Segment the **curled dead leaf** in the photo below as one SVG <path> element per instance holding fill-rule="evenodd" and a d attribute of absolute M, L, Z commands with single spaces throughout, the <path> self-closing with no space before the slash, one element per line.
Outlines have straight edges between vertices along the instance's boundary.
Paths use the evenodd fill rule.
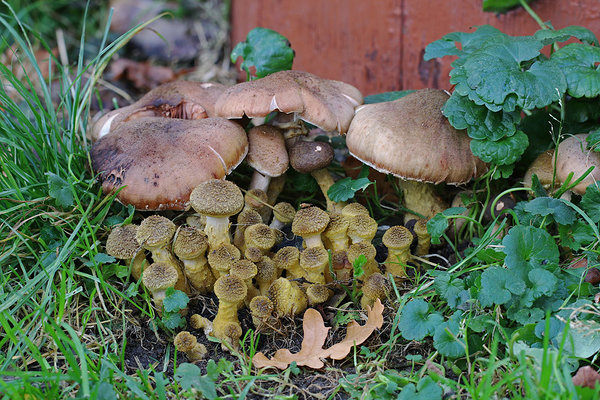
<path fill-rule="evenodd" d="M 588 387 L 593 389 L 600 380 L 600 374 L 590 366 L 585 366 L 578 369 L 577 373 L 573 376 L 572 380 L 574 385 Z"/>
<path fill-rule="evenodd" d="M 281 369 L 287 368 L 294 360 L 298 366 L 305 366 L 316 369 L 324 367 L 323 359 L 330 358 L 338 360 L 346 357 L 353 347 L 361 344 L 370 336 L 375 329 L 381 328 L 383 321 L 383 306 L 378 298 L 372 308 L 368 308 L 368 318 L 366 323 L 362 326 L 353 321 L 348 324 L 346 336 L 342 341 L 326 349 L 322 349 L 329 330 L 325 325 L 320 313 L 313 309 L 308 309 L 305 313 L 303 319 L 303 330 L 304 336 L 301 349 L 298 353 L 292 353 L 287 349 L 280 349 L 269 359 L 261 352 L 257 353 L 253 358 L 254 365 L 259 368 L 268 367 L 275 367 Z"/>

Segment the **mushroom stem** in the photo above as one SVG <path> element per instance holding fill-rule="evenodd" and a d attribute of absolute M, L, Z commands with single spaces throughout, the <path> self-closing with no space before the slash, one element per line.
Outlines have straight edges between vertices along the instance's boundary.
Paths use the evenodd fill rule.
<path fill-rule="evenodd" d="M 266 176 L 255 170 L 252 176 L 251 181 L 249 185 L 248 190 L 256 189 L 260 189 L 266 193 L 268 189 L 271 178 L 270 176 Z"/>
<path fill-rule="evenodd" d="M 327 211 L 331 212 L 340 213 L 342 209 L 347 203 L 341 202 L 335 202 L 330 199 L 327 193 L 329 189 L 335 182 L 327 168 L 323 168 L 310 172 L 317 182 L 326 200 L 327 204 Z"/>
<path fill-rule="evenodd" d="M 146 262 L 146 256 L 144 251 L 140 250 L 134 257 L 131 261 L 131 275 L 136 281 L 140 279 L 142 275 L 144 267 L 144 265 Z"/>
<path fill-rule="evenodd" d="M 205 232 L 208 237 L 209 247 L 212 249 L 216 248 L 219 244 L 224 243 L 231 243 L 231 240 L 229 236 L 229 217 L 216 217 L 207 215 L 206 220 Z"/>
<path fill-rule="evenodd" d="M 446 209 L 447 207 L 434 191 L 434 185 L 430 183 L 399 179 L 398 183 L 404 195 L 404 204 L 406 208 L 419 214 L 428 219 L 429 219 Z M 411 213 L 406 213 L 404 219 L 406 222 L 412 219 L 418 219 L 420 217 Z"/>

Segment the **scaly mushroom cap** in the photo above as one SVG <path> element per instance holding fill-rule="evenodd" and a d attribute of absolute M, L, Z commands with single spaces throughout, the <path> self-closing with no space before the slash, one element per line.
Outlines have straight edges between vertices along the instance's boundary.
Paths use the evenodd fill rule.
<path fill-rule="evenodd" d="M 274 308 L 273 302 L 266 296 L 258 295 L 260 296 L 256 296 L 250 301 L 249 306 L 252 316 L 260 319 L 264 319 L 272 315 Z"/>
<path fill-rule="evenodd" d="M 110 193 L 122 187 L 117 196 L 118 200 L 124 204 L 130 204 L 141 210 L 182 210 L 187 209 L 191 191 L 201 183 L 211 179 L 219 179 L 230 173 L 245 157 L 248 145 L 245 132 L 238 124 L 221 118 L 211 118 L 199 120 L 189 120 L 146 117 L 121 124 L 94 144 L 91 151 L 92 164 L 94 171 L 98 173 L 104 193 Z"/>
<path fill-rule="evenodd" d="M 374 237 L 377 231 L 377 222 L 369 216 L 360 214 L 349 219 L 349 224 L 347 234 L 352 239 L 353 243 L 359 241 L 371 241 Z"/>
<path fill-rule="evenodd" d="M 297 247 L 291 246 L 285 246 L 278 250 L 276 254 L 274 255 L 273 260 L 278 268 L 282 270 L 287 270 L 299 266 L 300 251 Z"/>
<path fill-rule="evenodd" d="M 324 142 L 306 141 L 296 141 L 289 150 L 290 164 L 295 170 L 301 173 L 309 173 L 327 167 L 333 159 L 334 155 L 333 147 L 328 143 Z"/>
<path fill-rule="evenodd" d="M 202 231 L 190 226 L 182 226 L 177 233 L 176 237 L 173 244 L 173 251 L 180 259 L 192 259 L 202 255 L 205 253 L 208 247 L 208 238 Z"/>
<path fill-rule="evenodd" d="M 238 213 L 242 210 L 244 203 L 244 199 L 241 191 L 237 185 L 230 181 L 219 179 L 212 179 L 201 183 L 195 187 L 190 196 L 190 203 L 196 212 L 212 217 L 226 217 L 234 215 Z"/>
<path fill-rule="evenodd" d="M 299 287 L 297 283 L 284 278 L 279 278 L 271 284 L 268 290 L 268 297 L 272 300 L 276 310 L 279 315 L 287 315 L 298 314 L 305 310 L 307 306 L 307 300 L 306 296 Z"/>
<path fill-rule="evenodd" d="M 268 202 L 267 194 L 263 190 L 254 188 L 247 191 L 244 196 L 244 200 L 245 206 L 251 209 L 258 210 L 266 205 Z"/>
<path fill-rule="evenodd" d="M 386 230 L 382 237 L 382 243 L 387 247 L 393 249 L 398 249 L 402 248 L 409 247 L 414 239 L 412 233 L 407 228 L 403 226 L 397 225 L 398 226 L 393 226 Z"/>
<path fill-rule="evenodd" d="M 449 96 L 444 91 L 435 89 L 422 89 L 394 101 L 366 105 L 358 108 L 352 122 L 346 138 L 347 147 L 352 155 L 380 172 L 389 173 L 405 179 L 435 183 L 443 182 L 456 185 L 465 183 L 483 174 L 487 169 L 486 165 L 471 153 L 470 140 L 465 131 L 456 131 L 442 114 L 442 109 Z"/>
<path fill-rule="evenodd" d="M 275 263 L 272 259 L 267 256 L 263 256 L 256 264 L 257 268 L 256 280 L 258 283 L 265 282 L 270 282 L 274 281 L 277 277 L 277 271 Z"/>
<path fill-rule="evenodd" d="M 363 242 L 353 243 L 348 249 L 346 254 L 349 262 L 353 264 L 356 259 L 361 255 L 363 255 L 368 259 L 375 259 L 376 254 L 376 250 L 372 243 L 364 241 Z"/>
<path fill-rule="evenodd" d="M 247 294 L 247 286 L 243 279 L 235 275 L 228 274 L 221 277 L 215 282 L 214 288 L 214 292 L 220 301 L 236 304 L 244 300 Z"/>
<path fill-rule="evenodd" d="M 286 202 L 280 202 L 275 204 L 273 210 L 273 216 L 278 220 L 284 224 L 288 224 L 292 222 L 296 214 L 296 210 L 290 203 Z"/>
<path fill-rule="evenodd" d="M 265 251 L 271 249 L 275 244 L 276 240 L 275 235 L 272 229 L 267 225 L 262 223 L 258 223 L 247 227 L 244 233 L 245 243 L 247 247 L 255 247 Z"/>
<path fill-rule="evenodd" d="M 207 258 L 209 265 L 213 268 L 224 274 L 227 274 L 233 263 L 241 258 L 241 254 L 239 249 L 232 244 L 222 243 L 208 253 Z"/>
<path fill-rule="evenodd" d="M 331 296 L 333 292 L 324 285 L 320 284 L 312 284 L 307 287 L 306 292 L 309 306 L 325 303 Z"/>
<path fill-rule="evenodd" d="M 363 284 L 362 289 L 364 295 L 373 299 L 378 298 L 382 299 L 386 296 L 389 289 L 387 279 L 381 274 L 376 272 L 369 276 Z"/>
<path fill-rule="evenodd" d="M 354 108 L 363 103 L 363 97 L 359 90 L 352 86 L 342 82 L 324 79 L 309 73 L 300 71 L 281 71 L 269 75 L 263 78 L 238 84 L 227 89 L 218 99 L 215 108 L 217 115 L 228 118 L 241 118 L 244 114 L 250 118 L 263 117 L 276 110 L 286 114 L 297 113 L 299 118 L 321 128 L 326 131 L 337 131 L 342 134 L 346 132 L 354 115 Z"/>
<path fill-rule="evenodd" d="M 218 97 L 224 92 L 226 86 L 216 83 L 207 83 L 188 81 L 175 81 L 158 86 L 147 93 L 137 101 L 128 106 L 114 110 L 104 115 L 90 127 L 90 135 L 92 142 L 109 133 L 122 123 L 139 118 L 152 116 L 193 120 L 215 117 L 214 106 Z"/>
<path fill-rule="evenodd" d="M 304 236 L 322 233 L 326 228 L 330 220 L 329 214 L 323 210 L 315 206 L 311 206 L 298 210 L 292 223 L 292 231 L 295 235 Z"/>
<path fill-rule="evenodd" d="M 286 148 L 282 131 L 276 127 L 268 125 L 260 125 L 250 129 L 248 132 L 249 149 L 246 158 L 248 165 L 265 176 L 274 177 L 280 176 L 287 171 L 289 164 L 288 152 Z"/>
<path fill-rule="evenodd" d="M 174 287 L 177 282 L 179 277 L 178 272 L 174 266 L 164 263 L 153 263 L 144 270 L 142 276 L 142 284 L 152 293 L 159 291 L 163 291 L 170 287 Z"/>
<path fill-rule="evenodd" d="M 357 215 L 361 214 L 363 215 L 370 216 L 368 209 L 363 205 L 359 203 L 355 202 L 353 203 L 348 204 L 342 208 L 341 214 L 346 218 L 350 218 Z"/>
<path fill-rule="evenodd" d="M 264 255 L 264 251 L 256 247 L 247 247 L 245 251 L 244 252 L 244 257 L 249 260 L 255 263 L 259 262 L 263 257 Z"/>
<path fill-rule="evenodd" d="M 254 278 L 257 274 L 258 270 L 256 264 L 249 260 L 243 259 L 234 262 L 231 266 L 229 274 L 240 277 L 243 281 Z"/>
<path fill-rule="evenodd" d="M 587 134 L 578 134 L 567 138 L 560 143 L 558 149 L 555 154 L 557 169 L 556 173 L 557 179 L 561 182 L 565 182 L 569 174 L 573 172 L 572 182 L 579 178 L 588 169 L 593 166 L 595 167 L 581 182 L 571 189 L 575 193 L 582 195 L 585 193 L 588 186 L 597 182 L 600 178 L 600 154 L 592 150 L 586 148 L 587 144 L 586 140 Z"/>
<path fill-rule="evenodd" d="M 166 246 L 172 238 L 176 230 L 175 224 L 167 218 L 159 215 L 151 215 L 143 220 L 140 224 L 136 232 L 136 241 L 142 246 L 149 249 L 153 248 Z"/>
<path fill-rule="evenodd" d="M 325 270 L 329 261 L 329 253 L 323 247 L 310 247 L 301 252 L 300 257 L 300 267 L 307 273 L 305 277 L 309 281 L 313 283 L 325 283 Z"/>
<path fill-rule="evenodd" d="M 185 352 L 183 353 L 191 352 L 194 348 L 198 342 L 196 337 L 187 331 L 181 331 L 175 336 L 174 340 L 174 344 L 178 351 Z"/>
<path fill-rule="evenodd" d="M 136 239 L 136 233 L 138 226 L 134 224 L 130 224 L 122 226 L 118 226 L 112 229 L 106 241 L 106 253 L 118 259 L 126 260 L 131 259 L 137 254 L 140 249 L 140 246 Z"/>

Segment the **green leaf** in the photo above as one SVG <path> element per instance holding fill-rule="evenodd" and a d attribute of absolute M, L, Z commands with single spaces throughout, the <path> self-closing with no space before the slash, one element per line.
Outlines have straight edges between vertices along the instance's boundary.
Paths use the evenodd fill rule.
<path fill-rule="evenodd" d="M 595 151 L 598 152 L 600 151 L 600 127 L 589 132 L 587 136 L 586 135 L 587 148 Z"/>
<path fill-rule="evenodd" d="M 597 65 L 600 61 L 600 48 L 596 47 L 592 47 L 581 43 L 573 43 L 561 48 L 553 54 L 551 60 L 555 62 L 562 70 L 566 78 L 568 94 L 574 97 L 586 97 L 590 98 L 600 95 L 600 70 Z"/>
<path fill-rule="evenodd" d="M 419 380 L 416 387 L 411 383 L 403 387 L 396 400 L 441 400 L 443 393 L 442 389 L 430 376 L 425 376 Z"/>
<path fill-rule="evenodd" d="M 64 207 L 68 207 L 73 205 L 74 200 L 70 184 L 59 176 L 51 172 L 47 172 L 46 175 L 48 177 L 47 182 L 49 188 L 48 192 L 49 196 L 55 199 L 58 206 Z"/>
<path fill-rule="evenodd" d="M 243 60 L 241 65 L 241 69 L 247 72 L 249 77 L 251 73 L 251 67 L 255 67 L 255 77 L 261 78 L 276 72 L 291 69 L 294 57 L 294 51 L 291 49 L 289 41 L 282 35 L 270 29 L 258 27 L 251 30 L 248 34 L 245 42 L 238 43 L 234 48 L 231 54 L 231 60 L 234 64 L 240 56 Z"/>
<path fill-rule="evenodd" d="M 357 191 L 366 189 L 370 185 L 374 183 L 365 177 L 357 179 L 353 179 L 349 177 L 346 177 L 336 182 L 328 189 L 327 194 L 330 199 L 335 202 L 340 202 L 348 200 L 354 197 Z"/>
<path fill-rule="evenodd" d="M 566 246 L 575 251 L 579 250 L 582 246 L 586 246 L 596 240 L 596 237 L 592 228 L 588 223 L 577 220 L 571 225 L 558 225 L 558 230 L 560 237 L 560 242 L 562 246 Z"/>
<path fill-rule="evenodd" d="M 504 247 L 502 251 L 506 254 L 505 261 L 506 266 L 510 269 L 520 269 L 527 270 L 531 268 L 548 268 L 557 266 L 559 259 L 559 250 L 553 238 L 547 231 L 531 226 L 527 226 L 517 225 L 510 229 L 508 235 L 503 239 L 502 243 Z"/>
<path fill-rule="evenodd" d="M 287 178 L 286 181 L 286 187 L 294 191 L 299 192 L 314 193 L 319 190 L 318 184 L 311 174 L 306 174 L 297 172 L 291 167 L 286 173 Z"/>
<path fill-rule="evenodd" d="M 175 330 L 178 328 L 184 327 L 187 321 L 177 312 L 163 312 L 161 320 L 162 322 L 168 329 Z"/>
<path fill-rule="evenodd" d="M 486 139 L 497 141 L 506 136 L 513 136 L 516 132 L 518 124 L 520 120 L 520 115 L 515 112 L 503 112 L 505 111 L 493 112 L 484 106 L 476 104 L 466 97 L 454 92 L 443 108 L 443 114 L 446 116 L 453 127 L 460 130 L 467 129 L 468 134 L 471 138 L 481 140 Z"/>
<path fill-rule="evenodd" d="M 537 31 L 534 35 L 535 38 L 541 41 L 545 46 L 557 42 L 563 42 L 568 40 L 573 37 L 578 39 L 588 44 L 592 44 L 596 46 L 600 45 L 596 36 L 591 30 L 581 26 L 570 26 L 557 30 L 544 29 Z"/>
<path fill-rule="evenodd" d="M 183 292 L 179 290 L 172 288 L 168 288 L 166 291 L 166 296 L 163 302 L 164 310 L 167 312 L 176 312 L 186 308 L 189 301 L 189 297 Z"/>
<path fill-rule="evenodd" d="M 524 210 L 535 215 L 546 216 L 552 216 L 555 221 L 560 224 L 567 225 L 571 224 L 575 221 L 576 217 L 575 211 L 561 200 L 548 197 L 539 197 L 530 201 L 525 205 Z"/>
<path fill-rule="evenodd" d="M 592 220 L 596 223 L 600 222 L 600 191 L 596 185 L 590 185 L 586 190 L 585 194 L 582 197 L 580 204 L 581 207 Z"/>
<path fill-rule="evenodd" d="M 431 237 L 431 244 L 441 244 L 440 237 L 442 236 L 449 226 L 448 216 L 459 215 L 466 211 L 466 207 L 453 207 L 445 210 L 441 213 L 438 213 L 427 222 L 427 230 Z"/>
<path fill-rule="evenodd" d="M 477 28 L 475 32 L 454 32 L 447 34 L 440 39 L 429 44 L 425 49 L 424 58 L 425 61 L 446 56 L 459 56 L 468 55 L 479 48 L 486 43 L 497 38 L 507 36 L 496 28 L 489 25 L 482 25 Z M 457 46 L 456 43 L 461 43 L 460 50 Z"/>
<path fill-rule="evenodd" d="M 84 262 L 84 265 L 91 267 L 95 265 L 100 265 L 105 264 L 112 263 L 116 262 L 116 258 L 112 256 L 108 255 L 104 253 L 97 253 L 94 257 L 94 261 L 92 262 L 91 260 Z"/>
<path fill-rule="evenodd" d="M 194 364 L 188 363 L 182 363 L 177 367 L 177 371 L 174 375 L 175 380 L 181 385 L 184 390 L 188 390 L 192 388 L 197 389 L 206 399 L 213 399 L 217 398 L 216 386 L 214 380 L 207 376 L 202 376 L 200 368 Z"/>
<path fill-rule="evenodd" d="M 363 268 L 366 264 L 368 260 L 367 259 L 365 255 L 361 254 L 354 260 L 353 265 L 353 276 L 359 278 L 364 274 L 364 270 Z"/>
<path fill-rule="evenodd" d="M 528 146 L 528 137 L 522 131 L 518 131 L 512 136 L 503 138 L 497 141 L 493 141 L 488 139 L 480 140 L 472 139 L 470 146 L 473 154 L 485 162 L 494 163 L 502 165 L 508 164 L 512 164 L 518 160 Z"/>
<path fill-rule="evenodd" d="M 434 348 L 440 352 L 440 354 L 450 357 L 455 358 L 465 355 L 465 343 L 463 339 L 459 337 L 460 331 L 460 319 L 462 314 L 459 310 L 451 316 L 449 320 L 437 326 L 433 337 L 434 343 L 433 341 Z"/>
<path fill-rule="evenodd" d="M 481 276 L 481 288 L 478 297 L 482 307 L 488 307 L 494 304 L 500 305 L 509 302 L 514 295 L 519 295 L 523 294 L 526 288 L 525 282 L 507 269 L 500 267 L 493 266 L 486 269 Z"/>
<path fill-rule="evenodd" d="M 393 91 L 381 93 L 376 94 L 367 96 L 364 97 L 364 104 L 371 104 L 384 102 L 393 101 L 401 98 L 411 93 L 415 92 L 415 90 L 406 90 L 402 91 Z"/>
<path fill-rule="evenodd" d="M 482 7 L 483 11 L 488 12 L 505 12 L 513 8 L 520 6 L 521 4 L 520 0 L 483 0 Z M 531 0 L 526 0 L 527 3 Z"/>
<path fill-rule="evenodd" d="M 532 285 L 532 289 L 530 293 L 534 299 L 544 295 L 548 296 L 552 294 L 556 289 L 558 281 L 555 275 L 551 272 L 542 268 L 535 268 L 528 273 L 528 278 Z"/>
<path fill-rule="evenodd" d="M 413 299 L 404 306 L 398 323 L 398 327 L 404 338 L 408 340 L 421 340 L 426 336 L 432 335 L 434 333 L 435 329 L 444 319 L 442 315 L 436 312 L 431 312 L 431 307 L 427 302 L 421 299 Z"/>
<path fill-rule="evenodd" d="M 464 280 L 458 278 L 454 278 L 447 272 L 436 273 L 436 276 L 434 282 L 434 287 L 436 291 L 448 304 L 449 308 L 455 309 L 460 305 L 466 302 L 469 298 L 469 292 L 465 288 Z"/>

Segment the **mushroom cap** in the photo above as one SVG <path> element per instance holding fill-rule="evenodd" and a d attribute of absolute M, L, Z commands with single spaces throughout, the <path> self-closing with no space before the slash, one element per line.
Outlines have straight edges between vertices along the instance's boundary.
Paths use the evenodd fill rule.
<path fill-rule="evenodd" d="M 214 285 L 214 292 L 220 301 L 223 301 L 231 303 L 238 303 L 244 300 L 247 294 L 247 286 L 243 279 L 235 275 L 229 274 L 217 279 Z"/>
<path fill-rule="evenodd" d="M 587 134 L 578 134 L 567 138 L 560 143 L 558 149 L 555 153 L 556 163 L 557 168 L 556 173 L 557 179 L 561 182 L 565 182 L 569 174 L 573 172 L 572 182 L 579 178 L 586 170 L 593 166 L 595 167 L 581 182 L 571 189 L 575 193 L 582 195 L 585 193 L 588 186 L 597 182 L 600 178 L 600 154 L 592 150 L 586 148 L 587 143 L 586 140 Z"/>
<path fill-rule="evenodd" d="M 289 150 L 290 163 L 295 170 L 301 173 L 307 173 L 324 168 L 330 164 L 334 156 L 334 151 L 331 145 L 326 142 L 304 141 L 300 140 L 300 141 L 295 142 Z"/>
<path fill-rule="evenodd" d="M 387 247 L 392 249 L 410 247 L 414 238 L 410 230 L 405 227 L 400 225 L 395 225 L 386 230 L 382 237 L 382 243 Z"/>
<path fill-rule="evenodd" d="M 378 226 L 376 220 L 367 215 L 360 214 L 354 216 L 349 219 L 349 223 L 347 232 L 348 236 L 356 236 L 362 239 L 367 240 L 372 240 L 376 234 Z"/>
<path fill-rule="evenodd" d="M 114 110 L 105 114 L 92 125 L 90 131 L 90 136 L 93 142 L 109 133 L 122 123 L 138 118 L 151 116 L 186 119 L 201 119 L 215 116 L 215 104 L 218 97 L 225 91 L 226 86 L 216 83 L 185 81 L 174 81 L 159 86 L 151 90 L 131 105 Z"/>
<path fill-rule="evenodd" d="M 247 209 L 240 212 L 237 217 L 237 225 L 249 226 L 263 222 L 262 218 L 259 212 L 253 209 Z"/>
<path fill-rule="evenodd" d="M 315 234 L 323 232 L 326 228 L 330 220 L 330 218 L 327 212 L 315 206 L 312 206 L 304 208 L 297 211 L 292 224 L 292 232 L 296 235 L 303 236 Z"/>
<path fill-rule="evenodd" d="M 249 260 L 256 263 L 263 259 L 264 254 L 262 250 L 256 247 L 247 247 L 244 252 L 244 257 Z"/>
<path fill-rule="evenodd" d="M 173 251 L 178 258 L 185 259 L 192 259 L 202 255 L 205 253 L 208 247 L 208 239 L 205 233 L 191 226 L 187 225 L 180 227 L 176 235 L 173 245 Z"/>
<path fill-rule="evenodd" d="M 328 300 L 332 293 L 330 289 L 326 286 L 322 284 L 310 284 L 306 290 L 306 294 L 308 299 L 309 305 L 321 304 Z"/>
<path fill-rule="evenodd" d="M 290 203 L 286 202 L 280 202 L 275 204 L 273 208 L 273 216 L 278 220 L 283 223 L 288 224 L 292 222 L 296 214 L 296 210 Z"/>
<path fill-rule="evenodd" d="M 256 262 L 257 270 L 256 278 L 257 282 L 268 282 L 273 280 L 277 278 L 277 271 L 275 263 L 272 259 L 267 256 L 263 256 L 260 261 Z"/>
<path fill-rule="evenodd" d="M 296 265 L 299 265 L 300 250 L 296 247 L 292 246 L 285 246 L 278 250 L 276 254 L 274 255 L 273 260 L 278 268 L 286 270 Z"/>
<path fill-rule="evenodd" d="M 187 208 L 191 191 L 199 184 L 210 179 L 221 178 L 230 173 L 245 157 L 247 150 L 247 139 L 244 130 L 236 123 L 220 118 L 211 118 L 199 120 L 189 120 L 147 117 L 121 124 L 94 144 L 91 151 L 92 164 L 94 171 L 98 172 L 104 193 L 109 193 L 122 188 L 116 196 L 121 203 L 134 205 L 137 209 L 148 210 L 183 210 Z"/>
<path fill-rule="evenodd" d="M 176 231 L 176 227 L 174 223 L 166 217 L 159 215 L 151 215 L 144 219 L 140 224 L 136 232 L 136 240 L 141 246 L 148 247 L 160 247 L 165 246 L 169 243 Z"/>
<path fill-rule="evenodd" d="M 177 269 L 172 264 L 160 263 L 154 263 L 143 270 L 142 277 L 142 284 L 151 292 L 160 291 L 165 290 L 170 287 L 174 287 L 177 282 L 179 277 Z"/>
<path fill-rule="evenodd" d="M 259 318 L 265 318 L 270 316 L 274 310 L 274 306 L 272 301 L 266 296 L 259 295 L 254 297 L 249 303 L 249 307 L 252 315 Z"/>
<path fill-rule="evenodd" d="M 232 262 L 232 263 L 229 274 L 234 275 L 239 277 L 245 281 L 246 280 L 251 279 L 255 277 L 258 271 L 256 264 L 249 260 L 243 259 Z"/>
<path fill-rule="evenodd" d="M 261 208 L 268 203 L 268 198 L 266 193 L 263 189 L 254 188 L 247 191 L 244 196 L 244 201 L 246 206 L 251 208 L 257 210 Z"/>
<path fill-rule="evenodd" d="M 321 247 L 312 247 L 306 249 L 300 253 L 300 267 L 305 270 L 310 271 L 316 271 L 323 270 L 324 266 L 328 264 L 329 260 L 329 255 L 328 251 Z"/>
<path fill-rule="evenodd" d="M 365 215 L 370 216 L 370 214 L 368 210 L 365 206 L 360 203 L 356 202 L 352 203 L 350 203 L 343 207 L 341 212 L 342 216 L 348 218 L 361 214 Z"/>
<path fill-rule="evenodd" d="M 175 336 L 174 340 L 174 344 L 177 350 L 181 351 L 185 353 L 192 351 L 197 343 L 197 338 L 188 331 L 181 331 Z"/>
<path fill-rule="evenodd" d="M 241 253 L 239 249 L 232 244 L 228 243 L 220 243 L 217 247 L 213 249 L 208 253 L 207 258 L 208 262 L 211 267 L 224 272 L 228 272 L 232 264 L 236 261 L 240 259 Z"/>
<path fill-rule="evenodd" d="M 219 179 L 211 179 L 199 184 L 191 193 L 190 198 L 190 202 L 195 211 L 208 216 L 217 217 L 226 217 L 234 215 L 238 213 L 242 210 L 244 203 L 244 198 L 240 189 L 236 184 L 230 181 Z"/>
<path fill-rule="evenodd" d="M 276 127 L 268 125 L 260 125 L 252 128 L 247 132 L 249 147 L 246 162 L 255 170 L 266 176 L 275 177 L 279 176 L 286 172 L 289 166 L 289 159 L 282 131 Z"/>
<path fill-rule="evenodd" d="M 245 243 L 249 247 L 256 247 L 263 250 L 267 250 L 272 248 L 276 244 L 276 239 L 275 235 L 273 231 L 270 227 L 263 223 L 259 223 L 248 226 L 244 232 Z"/>
<path fill-rule="evenodd" d="M 415 225 L 414 223 L 413 229 L 415 233 L 418 237 L 424 237 L 429 236 L 429 234 L 427 228 L 427 224 L 428 220 L 420 218 L 420 219 L 416 220 Z"/>
<path fill-rule="evenodd" d="M 364 283 L 362 287 L 363 294 L 371 298 L 384 298 L 387 294 L 388 289 L 389 291 L 387 279 L 381 273 L 375 272 L 368 277 Z"/>
<path fill-rule="evenodd" d="M 128 224 L 123 226 L 117 226 L 112 229 L 106 241 L 105 249 L 108 254 L 116 258 L 125 260 L 133 258 L 140 249 L 140 246 L 136 239 L 136 233 L 138 226 L 134 224 Z"/>
<path fill-rule="evenodd" d="M 218 98 L 215 108 L 217 115 L 228 118 L 241 118 L 244 114 L 250 118 L 266 116 L 273 111 L 277 110 L 283 113 L 297 113 L 299 118 L 321 128 L 326 131 L 338 131 L 342 134 L 346 132 L 354 115 L 354 108 L 363 103 L 363 97 L 359 90 L 347 83 L 321 78 L 309 73 L 300 71 L 281 71 L 269 75 L 263 78 L 235 85 L 229 88 Z"/>
<path fill-rule="evenodd" d="M 350 245 L 347 251 L 347 257 L 349 262 L 352 263 L 361 255 L 363 255 L 368 259 L 375 259 L 376 253 L 376 249 L 372 243 L 363 241 Z"/>
<path fill-rule="evenodd" d="M 470 139 L 465 131 L 458 131 L 452 127 L 442 113 L 442 109 L 449 96 L 445 91 L 434 89 L 422 89 L 394 101 L 366 105 L 358 108 L 346 137 L 347 146 L 351 155 L 380 172 L 389 173 L 405 179 L 435 183 L 462 184 L 484 173 L 487 169 L 486 164 L 473 155 L 470 148 Z"/>
<path fill-rule="evenodd" d="M 543 187 L 548 188 L 552 183 L 554 168 L 553 157 L 554 159 L 554 148 L 543 152 L 534 160 L 527 170 L 524 176 L 523 182 L 525 187 L 531 187 L 533 173 L 537 176 L 540 183 Z M 556 179 L 555 186 L 559 185 L 558 179 Z"/>
<path fill-rule="evenodd" d="M 325 237 L 347 234 L 346 233 L 349 227 L 349 220 L 338 213 L 329 213 L 330 220 L 324 232 Z"/>

